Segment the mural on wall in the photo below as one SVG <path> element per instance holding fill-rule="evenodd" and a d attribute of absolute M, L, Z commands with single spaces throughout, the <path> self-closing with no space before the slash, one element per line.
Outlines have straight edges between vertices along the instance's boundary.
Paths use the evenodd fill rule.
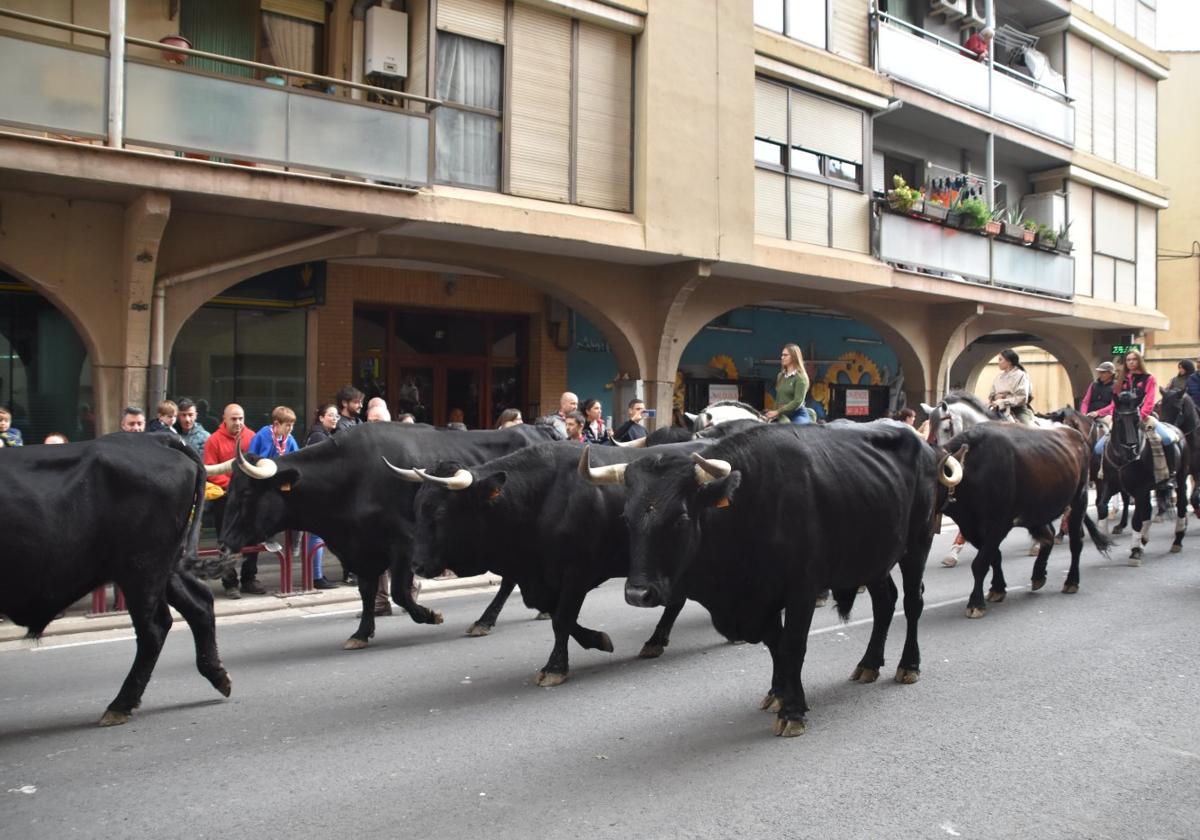
<path fill-rule="evenodd" d="M 787 343 L 797 343 L 803 351 L 811 384 L 807 405 L 820 417 L 828 415 L 833 385 L 891 385 L 900 375 L 897 356 L 869 326 L 842 316 L 753 307 L 733 310 L 699 332 L 686 347 L 675 379 L 674 407 L 683 409 L 686 381 L 701 379 L 762 383 L 762 410 L 774 408 L 774 385 L 780 349 Z M 583 317 L 574 313 L 574 340 L 568 353 L 568 387 L 582 400 L 594 396 L 604 402 L 606 415 L 623 416 L 624 410 L 613 405 L 612 381 L 617 375 L 617 363 L 602 334 Z"/>

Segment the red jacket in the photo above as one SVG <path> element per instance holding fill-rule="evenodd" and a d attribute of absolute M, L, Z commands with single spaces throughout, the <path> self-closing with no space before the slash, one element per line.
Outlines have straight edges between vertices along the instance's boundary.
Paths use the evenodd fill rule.
<path fill-rule="evenodd" d="M 222 463 L 236 456 L 233 437 L 222 423 L 209 437 L 205 444 L 203 461 L 207 465 L 213 465 Z M 249 429 L 244 427 L 241 434 L 240 447 L 243 453 L 248 451 L 253 434 Z M 221 487 L 227 489 L 230 476 L 226 475 L 209 476 L 208 481 Z"/>

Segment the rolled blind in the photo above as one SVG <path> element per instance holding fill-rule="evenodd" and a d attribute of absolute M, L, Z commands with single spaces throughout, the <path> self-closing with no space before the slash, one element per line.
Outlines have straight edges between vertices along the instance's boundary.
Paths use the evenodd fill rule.
<path fill-rule="evenodd" d="M 1114 299 L 1116 303 L 1134 305 L 1136 297 L 1136 264 L 1119 261 L 1114 261 Z"/>
<path fill-rule="evenodd" d="M 284 15 L 323 25 L 325 24 L 325 0 L 260 0 L 260 7 L 262 11 Z"/>
<path fill-rule="evenodd" d="M 437 0 L 437 28 L 470 37 L 503 45 L 505 39 L 504 0 Z"/>
<path fill-rule="evenodd" d="M 1115 301 L 1115 282 L 1116 262 L 1112 257 L 1096 254 L 1093 259 L 1093 297 L 1098 300 Z"/>
<path fill-rule="evenodd" d="M 1119 60 L 1116 64 L 1115 83 L 1115 101 L 1116 105 L 1115 120 L 1115 161 L 1120 165 L 1131 169 L 1135 168 L 1137 162 L 1136 149 L 1137 118 L 1136 103 L 1137 71 L 1129 65 Z"/>
<path fill-rule="evenodd" d="M 632 60 L 632 39 L 629 35 L 581 21 L 578 26 L 578 57 L 576 199 L 580 204 L 617 210 L 629 210 L 631 201 Z"/>
<path fill-rule="evenodd" d="M 1108 160 L 1115 160 L 1115 58 L 1100 50 L 1093 50 L 1093 153 Z"/>
<path fill-rule="evenodd" d="M 1137 250 L 1136 305 L 1140 307 L 1157 308 L 1156 279 L 1156 261 L 1157 235 L 1156 224 L 1157 210 L 1140 204 L 1137 209 L 1138 223 Z"/>
<path fill-rule="evenodd" d="M 1093 0 L 1092 10 L 1098 17 L 1110 23 L 1115 23 L 1115 0 Z"/>
<path fill-rule="evenodd" d="M 808 94 L 791 90 L 791 114 L 792 144 L 814 151 L 857 163 L 862 163 L 863 131 L 863 112 Z"/>
<path fill-rule="evenodd" d="M 787 88 L 759 79 L 755 80 L 755 136 L 768 139 L 781 144 L 787 145 Z"/>
<path fill-rule="evenodd" d="M 408 77 L 405 82 L 405 91 L 428 97 L 427 76 L 428 46 L 428 6 L 424 4 L 413 4 L 410 10 L 409 24 L 411 33 Z M 419 102 L 408 102 L 407 107 L 413 110 L 424 111 L 425 105 Z"/>
<path fill-rule="evenodd" d="M 1136 36 L 1137 16 L 1137 12 L 1138 0 L 1117 0 L 1115 14 L 1115 24 L 1118 29 L 1132 36 Z"/>
<path fill-rule="evenodd" d="M 1074 35 L 1069 34 L 1067 46 L 1067 72 L 1068 94 L 1074 98 L 1075 124 L 1075 141 L 1077 148 L 1091 153 L 1093 146 L 1092 59 L 1092 48 L 1091 44 Z"/>
<path fill-rule="evenodd" d="M 511 38 L 510 136 L 509 187 L 513 194 L 559 201 L 569 201 L 569 185 L 572 31 L 571 19 L 524 4 L 515 4 L 513 8 Z"/>
<path fill-rule="evenodd" d="M 867 64 L 869 57 L 869 0 L 832 0 L 831 51 L 860 64 Z"/>
<path fill-rule="evenodd" d="M 866 194 L 844 189 L 831 189 L 831 209 L 832 247 L 865 254 L 869 249 L 869 199 Z"/>
<path fill-rule="evenodd" d="M 1137 101 L 1136 105 L 1137 123 L 1136 142 L 1137 170 L 1147 176 L 1156 177 L 1157 109 L 1157 82 L 1148 75 L 1139 73 L 1137 77 L 1136 94 Z"/>
<path fill-rule="evenodd" d="M 1106 254 L 1122 260 L 1132 261 L 1136 260 L 1136 203 L 1096 190 L 1094 196 L 1095 218 L 1094 238 L 1096 252 Z"/>
<path fill-rule="evenodd" d="M 1136 14 L 1137 18 L 1137 31 L 1136 36 L 1138 40 L 1146 44 L 1152 48 L 1156 48 L 1156 9 L 1139 1 Z"/>
<path fill-rule="evenodd" d="M 829 246 L 829 187 L 797 178 L 791 178 L 789 183 L 791 224 L 790 239 L 822 246 Z"/>
<path fill-rule="evenodd" d="M 786 219 L 785 175 L 758 169 L 755 173 L 755 233 L 773 237 L 787 238 Z"/>

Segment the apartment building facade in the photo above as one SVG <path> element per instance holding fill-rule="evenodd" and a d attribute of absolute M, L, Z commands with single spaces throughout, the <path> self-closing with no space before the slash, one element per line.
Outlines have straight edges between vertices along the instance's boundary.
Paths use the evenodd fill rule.
<path fill-rule="evenodd" d="M 483 427 L 504 407 L 550 412 L 564 386 L 604 397 L 610 414 L 637 392 L 665 419 L 676 405 L 727 394 L 769 402 L 773 359 L 786 338 L 806 350 L 818 414 L 861 416 L 938 397 L 950 384 L 971 384 L 1000 345 L 1031 342 L 1054 354 L 1078 388 L 1110 348 L 1168 323 L 1156 300 L 1156 220 L 1167 194 L 1157 177 L 1156 90 L 1169 64 L 1153 47 L 1154 3 L 1121 1 L 850 0 L 357 0 L 0 0 L 0 222 L 0 336 L 8 353 L 0 393 L 33 428 L 70 425 L 80 435 L 113 430 L 122 404 L 152 404 L 165 393 L 204 398 L 210 419 L 235 398 L 256 418 L 282 402 L 310 412 L 348 381 L 438 424 L 455 408 Z M 1071 251 L 946 226 L 931 199 L 955 194 L 1014 209 L 1072 240 Z M 896 212 L 885 196 L 896 174 L 924 190 L 921 207 Z M 962 47 L 992 14 L 998 34 L 984 61 Z"/>

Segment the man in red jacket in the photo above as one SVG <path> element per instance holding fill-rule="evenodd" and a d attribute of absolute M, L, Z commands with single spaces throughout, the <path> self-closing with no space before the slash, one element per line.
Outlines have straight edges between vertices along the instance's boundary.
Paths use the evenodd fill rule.
<path fill-rule="evenodd" d="M 230 404 L 225 407 L 222 424 L 210 435 L 204 446 L 204 464 L 211 465 L 223 463 L 235 457 L 237 445 L 244 452 L 248 451 L 253 435 L 245 425 L 244 411 L 240 405 Z M 254 594 L 266 594 L 266 589 L 257 581 L 257 554 L 244 554 L 241 568 L 240 591 L 237 572 L 232 568 L 222 580 L 226 596 L 231 599 L 240 599 L 241 593 Z M 227 499 L 223 496 L 210 503 L 218 533 L 220 532 Z M 230 479 L 230 475 L 210 476 L 208 480 L 226 490 Z"/>

